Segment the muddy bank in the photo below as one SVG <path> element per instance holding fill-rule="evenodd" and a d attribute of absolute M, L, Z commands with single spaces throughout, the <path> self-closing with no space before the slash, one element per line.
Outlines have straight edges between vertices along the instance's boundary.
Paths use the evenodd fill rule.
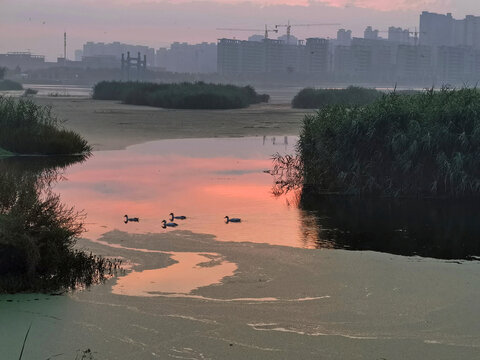
<path fill-rule="evenodd" d="M 103 244 L 85 241 L 81 244 L 98 253 L 123 257 L 135 263 L 133 271 L 139 272 L 176 266 L 175 254 L 185 252 L 203 254 L 203 259 L 191 269 L 220 267 L 224 264 L 236 264 L 234 272 L 213 285 L 191 290 L 172 292 L 153 291 L 143 296 L 128 296 L 111 293 L 119 283 L 114 278 L 104 285 L 62 297 L 29 296 L 0 297 L 2 343 L 21 344 L 24 329 L 34 320 L 25 358 L 44 358 L 61 353 L 60 359 L 70 359 L 77 349 L 90 348 L 97 352 L 99 359 L 150 359 L 161 358 L 218 359 L 382 359 L 428 359 L 475 358 L 480 348 L 480 327 L 477 320 L 480 306 L 477 300 L 480 292 L 478 263 L 456 263 L 416 258 L 408 258 L 369 252 L 317 251 L 248 243 L 228 243 L 216 241 L 213 236 L 175 230 L 164 234 L 132 235 L 114 230 L 100 239 Z M 178 284 L 191 283 L 192 279 L 188 271 L 174 281 Z M 158 273 L 153 282 L 169 281 L 168 273 Z M 8 346 L 7 358 L 14 357 L 17 346 Z"/>
<path fill-rule="evenodd" d="M 293 109 L 287 104 L 258 104 L 245 109 L 227 110 L 173 110 L 161 109 L 143 106 L 127 105 L 112 101 L 100 101 L 82 97 L 57 98 L 53 97 L 35 97 L 35 102 L 44 105 L 52 105 L 58 117 L 67 120 L 65 127 L 78 132 L 88 140 L 95 150 L 114 150 L 123 149 L 130 145 L 161 139 L 198 138 L 252 136 L 275 135 L 297 135 L 306 111 Z"/>

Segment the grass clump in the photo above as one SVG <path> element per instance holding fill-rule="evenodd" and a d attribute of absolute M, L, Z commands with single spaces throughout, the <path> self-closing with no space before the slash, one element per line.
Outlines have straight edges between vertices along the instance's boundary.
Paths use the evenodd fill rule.
<path fill-rule="evenodd" d="M 0 149 L 0 157 L 10 156 L 14 155 L 12 153 L 8 151 L 1 148 Z"/>
<path fill-rule="evenodd" d="M 62 155 L 88 153 L 91 149 L 86 140 L 76 133 L 68 130 L 62 129 L 58 120 L 52 113 L 51 107 L 38 105 L 29 99 L 22 98 L 16 99 L 9 97 L 0 97 L 0 148 L 14 153 L 21 154 Z"/>
<path fill-rule="evenodd" d="M 381 97 L 383 93 L 375 89 L 371 89 L 351 86 L 345 89 L 322 89 L 306 88 L 302 90 L 296 95 L 292 101 L 292 105 L 294 108 L 317 109 L 330 105 L 345 105 L 352 106 L 369 104 Z"/>
<path fill-rule="evenodd" d="M 250 86 L 241 87 L 232 85 L 210 84 L 202 82 L 191 83 L 165 84 L 133 82 L 104 81 L 95 85 L 92 98 L 100 100 L 119 100 L 127 104 L 155 106 L 156 107 L 180 109 L 231 109 L 248 107 L 249 105 L 262 102 L 268 102 L 270 96 L 265 94 L 260 95 Z"/>
<path fill-rule="evenodd" d="M 39 91 L 34 89 L 28 88 L 25 90 L 23 95 L 26 96 L 36 95 L 38 92 Z"/>
<path fill-rule="evenodd" d="M 480 195 L 480 92 L 476 89 L 451 90 L 446 88 L 436 92 L 432 90 L 412 95 L 386 94 L 370 105 L 353 107 L 345 105 L 325 106 L 317 114 L 305 116 L 298 147 L 304 183 L 311 186 L 320 192 L 334 192 L 359 195 L 365 194 L 392 197 L 463 197 Z"/>
<path fill-rule="evenodd" d="M 4 80 L 0 80 L 0 91 L 10 91 L 23 90 L 23 88 L 22 84 L 19 83 L 11 80 L 5 79 Z"/>
<path fill-rule="evenodd" d="M 79 286 L 87 286 L 105 279 L 108 274 L 118 268 L 118 262 L 112 261 L 74 249 L 77 238 L 84 232 L 82 214 L 62 204 L 59 197 L 50 190 L 50 186 L 61 177 L 60 171 L 70 164 L 83 159 L 70 157 L 66 159 L 40 158 L 7 158 L 0 161 L 0 293 L 29 292 L 42 292 L 73 289 Z"/>

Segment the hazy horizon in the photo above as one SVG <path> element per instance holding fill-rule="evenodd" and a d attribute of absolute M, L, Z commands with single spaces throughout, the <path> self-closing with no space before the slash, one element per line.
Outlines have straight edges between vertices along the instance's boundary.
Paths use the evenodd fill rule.
<path fill-rule="evenodd" d="M 0 53 L 11 51 L 27 51 L 46 56 L 50 62 L 63 54 L 63 31 L 68 33 L 67 57 L 73 59 L 74 50 L 80 49 L 86 41 L 105 42 L 117 41 L 150 46 L 156 48 L 167 46 L 173 41 L 196 43 L 205 41 L 214 43 L 218 38 L 227 37 L 245 39 L 254 33 L 218 31 L 217 27 L 248 28 L 263 28 L 264 24 L 293 23 L 340 23 L 341 26 L 292 28 L 292 34 L 300 38 L 313 37 L 335 37 L 338 28 L 352 29 L 354 36 L 363 36 L 363 29 L 368 25 L 385 32 L 391 26 L 414 29 L 418 24 L 421 10 L 443 13 L 451 12 L 455 18 L 463 18 L 466 14 L 480 15 L 480 11 L 474 0 L 430 0 L 416 1 L 404 0 L 393 2 L 377 0 L 329 0 L 319 1 L 297 0 L 240 1 L 230 0 L 204 1 L 107 0 L 100 3 L 90 0 L 67 1 L 47 0 L 41 2 L 30 0 L 1 0 L 0 12 Z M 274 37 L 284 35 L 282 30 Z M 388 34 L 380 33 L 384 38 Z"/>

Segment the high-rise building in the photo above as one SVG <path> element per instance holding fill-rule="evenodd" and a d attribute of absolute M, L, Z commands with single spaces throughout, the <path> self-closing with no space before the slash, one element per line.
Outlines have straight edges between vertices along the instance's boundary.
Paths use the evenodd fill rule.
<path fill-rule="evenodd" d="M 215 43 L 210 43 L 192 44 L 175 42 L 171 44 L 170 48 L 161 48 L 157 50 L 155 63 L 157 67 L 161 67 L 170 72 L 185 73 L 212 73 L 216 72 L 217 66 L 217 47 Z"/>
<path fill-rule="evenodd" d="M 372 26 L 369 26 L 365 29 L 364 34 L 364 39 L 376 40 L 379 39 L 379 30 L 374 30 L 373 31 Z"/>
<path fill-rule="evenodd" d="M 22 70 L 27 70 L 38 69 L 46 67 L 45 57 L 38 55 L 34 55 L 29 52 L 10 52 L 6 54 L 0 54 L 0 66 L 8 68 L 12 70 L 18 68 Z"/>
<path fill-rule="evenodd" d="M 480 50 L 480 16 L 467 15 L 465 19 L 461 20 L 453 19 L 451 12 L 445 15 L 427 12 L 423 12 L 420 17 L 420 44 L 434 46 L 469 46 Z"/>
<path fill-rule="evenodd" d="M 108 43 L 102 43 L 88 42 L 83 45 L 83 57 L 114 56 L 118 60 L 119 65 L 122 54 L 127 54 L 129 51 L 132 57 L 136 57 L 139 52 L 142 58 L 145 54 L 147 58 L 147 66 L 155 66 L 155 50 L 147 46 L 139 45 L 131 45 L 118 42 Z"/>
<path fill-rule="evenodd" d="M 393 55 L 394 45 L 386 40 L 379 40 L 354 38 L 351 44 L 353 72 L 356 80 L 362 81 L 381 82 L 389 81 L 392 77 L 394 66 L 394 62 Z"/>
<path fill-rule="evenodd" d="M 400 44 L 397 50 L 396 65 L 396 81 L 403 83 L 416 84 L 424 86 L 425 85 L 434 85 L 434 68 L 432 47 L 423 45 L 414 45 Z"/>
<path fill-rule="evenodd" d="M 326 74 L 330 70 L 329 61 L 329 42 L 327 39 L 317 38 L 307 38 L 306 41 L 306 64 L 308 72 L 313 73 Z"/>
<path fill-rule="evenodd" d="M 242 58 L 243 52 L 241 48 L 244 41 L 240 40 L 230 39 L 222 38 L 224 39 L 219 39 L 217 46 L 217 69 L 218 73 L 223 74 L 234 74 L 243 72 L 242 65 Z M 251 43 L 256 43 L 252 41 Z"/>
<path fill-rule="evenodd" d="M 351 30 L 339 29 L 337 32 L 337 37 L 336 42 L 338 45 L 342 45 L 349 46 L 351 42 L 352 38 L 352 32 Z"/>
<path fill-rule="evenodd" d="M 403 29 L 399 27 L 389 27 L 388 32 L 388 40 L 391 41 L 403 44 L 407 44 L 410 43 L 410 33 L 408 29 Z"/>
<path fill-rule="evenodd" d="M 260 42 L 256 41 L 246 41 L 230 39 L 220 39 L 217 46 L 218 55 L 217 60 L 218 68 L 218 72 L 222 74 L 265 73 L 293 73 L 313 71 L 313 72 L 324 71 L 322 63 L 322 57 L 327 54 L 328 46 L 320 46 L 315 39 L 311 39 L 307 40 L 307 46 L 303 45 L 288 45 L 283 40 L 264 39 Z M 310 62 L 306 66 L 306 48 L 310 48 Z"/>
<path fill-rule="evenodd" d="M 454 46 L 454 20 L 451 13 L 445 15 L 441 14 L 432 13 L 425 11 L 420 16 L 420 34 L 419 42 L 421 45 L 436 46 Z"/>
<path fill-rule="evenodd" d="M 478 75 L 473 73 L 475 60 L 476 51 L 472 47 L 458 46 L 441 46 L 438 48 L 436 72 L 438 80 L 443 83 L 458 84 L 466 84 L 478 81 Z"/>
<path fill-rule="evenodd" d="M 82 61 L 83 54 L 83 50 L 77 49 L 76 51 L 75 49 L 74 55 L 75 61 Z"/>

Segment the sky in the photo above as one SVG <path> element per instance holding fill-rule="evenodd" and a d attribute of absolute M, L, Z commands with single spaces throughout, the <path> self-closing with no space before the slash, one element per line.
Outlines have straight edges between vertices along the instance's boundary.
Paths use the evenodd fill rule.
<path fill-rule="evenodd" d="M 216 28 L 235 28 L 262 29 L 266 25 L 284 24 L 289 20 L 293 24 L 341 23 L 341 26 L 317 26 L 292 28 L 292 34 L 300 38 L 315 37 L 335 37 L 338 28 L 352 29 L 354 36 L 363 36 L 364 27 L 371 25 L 381 31 L 387 31 L 390 25 L 413 29 L 418 26 L 421 10 L 444 13 L 451 12 L 455 18 L 462 18 L 467 14 L 480 15 L 478 0 L 291 0 L 77 0 L 0 0 L 0 53 L 11 51 L 26 51 L 47 56 L 47 60 L 54 60 L 58 56 L 63 56 L 63 32 L 67 31 L 67 57 L 73 59 L 74 49 L 80 49 L 86 41 L 105 42 L 117 41 L 151 46 L 157 48 L 167 46 L 173 41 L 196 43 L 205 41 L 214 42 L 221 37 L 245 39 L 252 33 L 221 31 Z"/>

